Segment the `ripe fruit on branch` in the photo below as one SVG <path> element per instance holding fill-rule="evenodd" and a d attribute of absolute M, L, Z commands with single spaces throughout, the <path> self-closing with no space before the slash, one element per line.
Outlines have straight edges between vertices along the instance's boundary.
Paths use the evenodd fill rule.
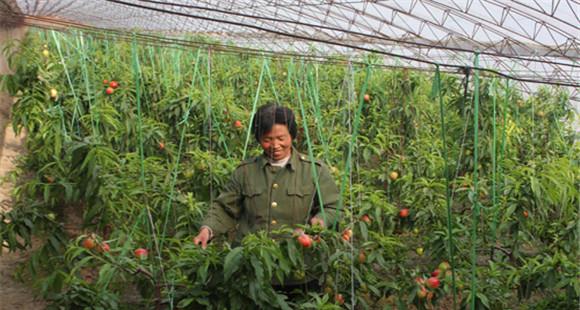
<path fill-rule="evenodd" d="M 109 252 L 110 250 L 110 245 L 108 243 L 104 242 L 98 247 L 99 252 Z"/>
<path fill-rule="evenodd" d="M 159 144 L 158 145 L 160 150 L 164 150 L 165 149 L 165 145 L 164 142 L 159 142 Z"/>
<path fill-rule="evenodd" d="M 425 287 L 421 286 L 420 290 L 417 291 L 417 297 L 420 299 L 425 299 L 427 296 L 427 289 L 426 291 Z"/>
<path fill-rule="evenodd" d="M 365 102 L 369 102 L 370 100 L 370 95 L 369 94 L 365 94 L 364 97 L 363 96 Z"/>
<path fill-rule="evenodd" d="M 365 214 L 361 216 L 361 221 L 366 222 L 364 223 L 371 224 L 372 222 L 372 221 L 369 215 Z"/>
<path fill-rule="evenodd" d="M 404 208 L 399 211 L 399 217 L 403 218 L 407 218 L 408 217 L 410 212 L 408 208 Z"/>
<path fill-rule="evenodd" d="M 435 269 L 431 274 L 432 277 L 438 277 L 441 272 L 441 270 L 439 269 Z"/>
<path fill-rule="evenodd" d="M 301 228 L 298 228 L 294 229 L 294 230 L 292 235 L 296 237 L 300 236 L 300 235 L 304 234 L 304 230 Z"/>
<path fill-rule="evenodd" d="M 344 296 L 341 294 L 336 294 L 335 296 L 335 300 L 339 305 L 343 305 L 345 301 Z"/>
<path fill-rule="evenodd" d="M 389 175 L 390 180 L 393 181 L 397 180 L 399 176 L 398 172 L 394 171 L 392 171 Z"/>
<path fill-rule="evenodd" d="M 50 91 L 50 96 L 52 99 L 56 99 L 58 96 L 58 92 L 55 88 L 51 88 Z"/>
<path fill-rule="evenodd" d="M 348 228 L 347 229 L 343 231 L 342 236 L 342 238 L 343 240 L 348 242 L 352 236 L 353 234 L 352 229 Z"/>
<path fill-rule="evenodd" d="M 84 239 L 83 239 L 82 243 L 82 247 L 83 247 L 88 250 L 95 248 L 96 244 L 94 239 L 92 237 L 88 237 Z"/>
<path fill-rule="evenodd" d="M 148 254 L 148 252 L 147 250 L 142 248 L 139 248 L 134 251 L 135 256 L 139 259 L 146 259 Z"/>
<path fill-rule="evenodd" d="M 304 233 L 303 233 L 299 235 L 297 239 L 301 246 L 305 248 L 308 248 L 312 246 L 312 238 L 308 235 Z"/>
<path fill-rule="evenodd" d="M 436 277 L 431 276 L 426 282 L 427 284 L 430 288 L 435 289 L 439 287 L 440 285 L 440 280 Z"/>
<path fill-rule="evenodd" d="M 118 82 L 117 82 L 113 80 L 113 81 L 110 82 L 109 85 L 111 88 L 115 89 L 119 87 L 119 86 Z"/>
<path fill-rule="evenodd" d="M 367 256 L 366 258 L 366 254 L 362 248 L 359 252 L 358 260 L 360 264 L 364 264 L 366 262 Z"/>
<path fill-rule="evenodd" d="M 114 92 L 114 88 L 110 87 L 107 87 L 105 91 L 106 94 L 109 95 L 113 94 Z"/>
<path fill-rule="evenodd" d="M 234 123 L 234 127 L 240 129 L 238 128 L 242 128 L 242 122 L 240 120 L 236 120 Z"/>
<path fill-rule="evenodd" d="M 529 216 L 529 212 L 526 210 L 523 211 L 523 216 L 524 218 L 528 218 Z"/>

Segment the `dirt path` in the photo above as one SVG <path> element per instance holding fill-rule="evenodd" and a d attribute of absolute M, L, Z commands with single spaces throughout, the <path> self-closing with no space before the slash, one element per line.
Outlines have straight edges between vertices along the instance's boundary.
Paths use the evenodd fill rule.
<path fill-rule="evenodd" d="M 45 309 L 45 303 L 35 298 L 30 288 L 24 284 L 14 279 L 13 275 L 19 263 L 23 261 L 28 257 L 28 253 L 9 253 L 2 248 L 2 254 L 0 257 L 0 310 L 12 310 L 16 309 L 23 310 L 28 310 Z M 18 155 L 23 150 L 21 137 L 15 137 L 11 126 L 7 126 L 5 133 L 4 147 L 0 154 L 0 179 L 8 173 L 14 168 L 14 161 Z M 11 204 L 10 193 L 13 185 L 9 183 L 0 183 L 0 213 L 9 209 Z"/>
<path fill-rule="evenodd" d="M 0 310 L 29 310 L 44 309 L 45 305 L 43 301 L 38 298 L 35 298 L 30 288 L 24 284 L 14 279 L 13 274 L 20 262 L 26 259 L 28 253 L 4 253 L 0 257 Z"/>

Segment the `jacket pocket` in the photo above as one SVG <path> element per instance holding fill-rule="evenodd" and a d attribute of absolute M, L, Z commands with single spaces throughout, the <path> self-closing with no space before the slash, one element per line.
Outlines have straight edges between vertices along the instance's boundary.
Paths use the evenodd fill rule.
<path fill-rule="evenodd" d="M 287 195 L 291 202 L 294 222 L 298 224 L 305 224 L 309 216 L 310 207 L 312 204 L 312 200 L 314 192 L 314 187 L 307 185 L 300 186 L 295 186 L 287 188 Z"/>
<path fill-rule="evenodd" d="M 243 189 L 242 194 L 244 197 L 245 198 L 250 198 L 263 194 L 263 193 L 265 189 L 263 188 L 248 187 Z"/>
<path fill-rule="evenodd" d="M 248 221 L 250 226 L 251 227 L 256 224 L 256 220 L 266 217 L 267 213 L 266 205 L 267 201 L 266 193 L 265 192 L 265 188 L 261 187 L 247 187 L 242 190 L 244 212 L 246 212 Z"/>
<path fill-rule="evenodd" d="M 289 187 L 287 190 L 287 192 L 289 196 L 296 196 L 303 197 L 307 194 L 309 193 L 309 187 L 307 186 L 295 186 L 293 187 Z"/>

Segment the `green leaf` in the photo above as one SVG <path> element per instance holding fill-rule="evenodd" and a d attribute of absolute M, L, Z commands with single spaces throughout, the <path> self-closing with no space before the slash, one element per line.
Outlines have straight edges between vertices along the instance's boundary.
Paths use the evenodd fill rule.
<path fill-rule="evenodd" d="M 368 229 L 366 223 L 361 222 L 360 225 L 361 234 L 363 239 L 364 240 L 368 240 Z"/>
<path fill-rule="evenodd" d="M 45 203 L 50 203 L 49 198 L 50 200 L 50 185 L 44 185 L 43 189 L 43 198 Z"/>
<path fill-rule="evenodd" d="M 271 255 L 267 254 L 265 255 L 263 255 L 262 258 L 265 262 L 266 272 L 267 270 L 267 275 L 271 275 L 272 273 L 272 266 L 276 265 L 275 264 L 273 260 Z M 280 264 L 278 265 L 282 265 L 283 263 L 283 258 L 281 257 L 279 257 L 280 261 Z M 279 252 L 278 250 L 276 254 L 279 254 Z M 279 267 L 282 268 L 282 266 Z M 280 256 L 282 255 L 278 255 Z"/>
<path fill-rule="evenodd" d="M 298 264 L 297 261 L 296 257 L 297 253 L 296 247 L 294 242 L 290 241 L 288 243 L 287 241 L 288 255 L 288 256 L 292 264 L 292 265 L 296 266 Z"/>
<path fill-rule="evenodd" d="M 536 197 L 541 198 L 541 188 L 538 179 L 534 177 L 530 177 L 530 186 L 531 184 L 532 191 Z"/>
<path fill-rule="evenodd" d="M 238 248 L 234 248 L 231 252 L 229 252 L 225 259 L 224 264 L 224 281 L 228 281 L 234 272 L 236 272 L 239 267 L 240 262 L 243 257 L 243 247 L 236 247 Z"/>
<path fill-rule="evenodd" d="M 254 271 L 256 278 L 260 280 L 263 279 L 264 275 L 264 272 L 261 261 L 255 256 L 252 256 L 251 260 L 250 261 L 254 269 Z"/>
<path fill-rule="evenodd" d="M 60 246 L 60 244 L 57 238 L 53 235 L 49 237 L 48 240 L 53 248 L 53 249 L 55 252 L 59 250 Z"/>
<path fill-rule="evenodd" d="M 515 211 L 517 207 L 517 205 L 515 204 L 511 205 L 509 206 L 511 207 L 508 207 L 504 215 L 506 217 L 510 217 Z"/>
<path fill-rule="evenodd" d="M 191 304 L 194 300 L 194 298 L 187 298 L 182 300 L 177 304 L 177 308 L 185 308 Z"/>
<path fill-rule="evenodd" d="M 73 199 L 73 188 L 70 183 L 63 183 L 65 182 L 61 183 L 64 187 L 65 191 L 65 200 L 68 201 L 72 201 Z"/>
<path fill-rule="evenodd" d="M 102 285 L 105 287 L 108 285 L 115 274 L 116 270 L 116 268 L 109 264 L 104 264 L 99 271 L 99 274 L 98 283 Z"/>
<path fill-rule="evenodd" d="M 484 306 L 488 309 L 490 309 L 489 301 L 486 295 L 485 295 L 481 293 L 477 293 L 476 295 L 477 297 Z"/>
<path fill-rule="evenodd" d="M 291 310 L 291 309 L 285 300 L 285 296 L 280 294 L 277 294 L 276 296 L 278 307 L 279 305 L 281 309 L 286 310 Z"/>
<path fill-rule="evenodd" d="M 206 260 L 203 265 L 199 268 L 197 273 L 199 281 L 203 283 L 204 283 L 208 280 L 207 279 L 209 264 L 209 260 Z"/>

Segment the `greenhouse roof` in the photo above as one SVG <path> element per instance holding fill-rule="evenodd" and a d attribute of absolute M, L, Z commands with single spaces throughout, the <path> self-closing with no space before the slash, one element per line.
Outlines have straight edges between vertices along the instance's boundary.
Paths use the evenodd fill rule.
<path fill-rule="evenodd" d="M 201 41 L 193 39 L 178 41 L 168 38 L 167 34 L 199 34 L 220 40 L 215 49 L 290 55 L 305 55 L 322 58 L 339 53 L 349 55 L 371 52 L 384 56 L 384 65 L 432 70 L 438 63 L 444 71 L 463 72 L 466 67 L 472 67 L 475 53 L 479 52 L 479 67 L 527 82 L 538 82 L 570 87 L 573 101 L 579 101 L 578 90 L 580 78 L 579 64 L 580 2 L 573 0 L 530 1 L 480 0 L 449 1 L 445 0 L 369 1 L 295 1 L 269 0 L 201 1 L 101 0 L 79 1 L 3 0 L 3 11 L 8 7 L 22 23 L 38 26 L 62 28 L 72 26 L 102 33 L 106 30 L 121 34 L 136 31 L 143 35 L 141 39 L 153 40 L 162 44 L 201 45 Z M 533 83 L 523 83 L 529 87 Z"/>

